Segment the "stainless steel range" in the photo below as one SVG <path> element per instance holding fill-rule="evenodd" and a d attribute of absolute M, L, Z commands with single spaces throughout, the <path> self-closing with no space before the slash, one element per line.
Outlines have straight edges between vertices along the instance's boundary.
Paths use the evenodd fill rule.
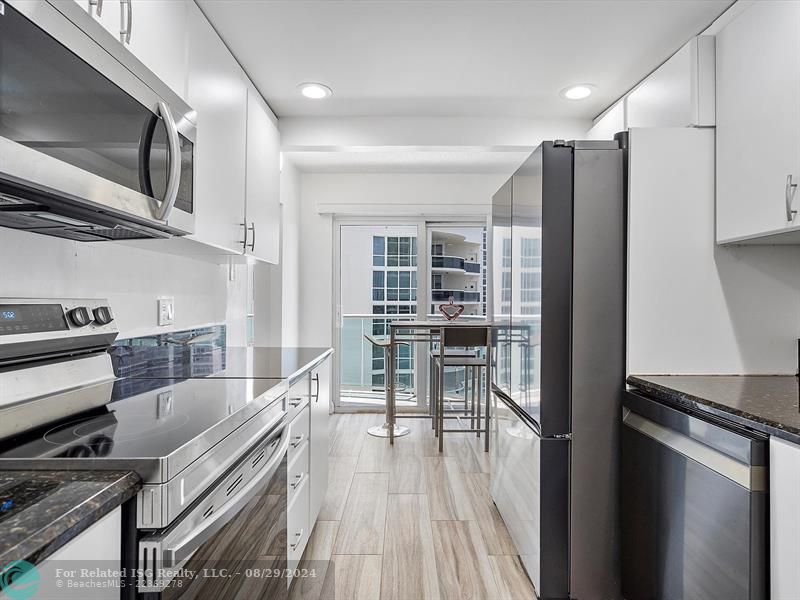
<path fill-rule="evenodd" d="M 116 380 L 107 350 L 118 334 L 113 314 L 106 301 L 0 299 L 0 468 L 134 470 L 145 484 L 135 500 L 136 560 L 139 569 L 152 569 L 153 576 L 138 585 L 138 592 L 175 596 L 158 569 L 172 569 L 200 561 L 200 565 L 221 560 L 247 561 L 270 555 L 278 566 L 286 560 L 286 457 L 289 440 L 286 428 L 285 382 L 278 380 L 178 379 Z M 255 521 L 265 526 L 244 539 L 231 535 L 231 530 Z M 202 582 L 192 581 L 192 590 L 202 590 Z"/>

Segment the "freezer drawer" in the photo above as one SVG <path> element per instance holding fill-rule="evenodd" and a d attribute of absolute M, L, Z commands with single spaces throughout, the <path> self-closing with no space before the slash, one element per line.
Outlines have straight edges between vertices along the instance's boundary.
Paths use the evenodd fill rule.
<path fill-rule="evenodd" d="M 521 411 L 511 400 L 502 400 L 502 393 L 496 390 L 493 395 L 491 444 L 491 458 L 492 464 L 490 486 L 492 498 L 507 527 L 522 562 L 533 584 L 538 597 L 544 599 L 568 598 L 570 584 L 569 561 L 569 462 L 570 440 L 541 438 L 533 425 L 522 417 Z"/>
<path fill-rule="evenodd" d="M 761 600 L 767 598 L 767 524 L 766 437 L 731 424 L 708 420 L 627 391 L 624 401 L 622 440 L 622 480 L 623 596 L 628 600 L 738 600 Z"/>

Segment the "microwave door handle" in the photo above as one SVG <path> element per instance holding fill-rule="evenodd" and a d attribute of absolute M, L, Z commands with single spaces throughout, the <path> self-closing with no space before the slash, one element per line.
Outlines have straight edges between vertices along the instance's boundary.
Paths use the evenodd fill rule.
<path fill-rule="evenodd" d="M 219 512 L 214 513 L 198 527 L 173 543 L 166 540 L 162 547 L 162 567 L 167 568 L 175 567 L 191 556 L 199 547 L 219 531 L 247 505 L 257 493 L 261 485 L 274 475 L 287 452 L 289 443 L 288 428 L 285 424 L 282 428 L 280 447 L 274 454 L 259 476 L 248 482 L 246 486 L 239 491 L 234 498 L 225 504 Z"/>
<path fill-rule="evenodd" d="M 179 190 L 181 173 L 181 157 L 180 138 L 176 124 L 169 105 L 163 101 L 159 101 L 158 105 L 160 114 L 166 126 L 168 139 L 168 162 L 169 166 L 167 183 L 165 196 L 157 213 L 156 218 L 163 221 L 167 220 L 175 204 Z"/>

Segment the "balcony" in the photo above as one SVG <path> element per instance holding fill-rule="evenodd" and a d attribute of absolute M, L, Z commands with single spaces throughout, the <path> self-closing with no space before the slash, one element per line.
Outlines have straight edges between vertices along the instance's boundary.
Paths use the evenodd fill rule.
<path fill-rule="evenodd" d="M 433 289 L 431 292 L 432 301 L 437 302 L 448 302 L 450 297 L 452 297 L 455 303 L 481 303 L 481 293 L 477 291 L 471 291 L 447 289 Z"/>
<path fill-rule="evenodd" d="M 380 340 L 388 337 L 388 324 L 393 321 L 412 320 L 416 315 L 349 315 L 342 316 L 340 367 L 341 403 L 348 404 L 384 406 L 385 400 L 384 384 L 385 380 L 385 367 L 382 350 L 375 348 L 363 335 L 370 335 Z M 398 386 L 397 391 L 397 406 L 416 406 L 414 362 L 414 347 L 404 347 L 399 350 L 396 368 Z"/>
<path fill-rule="evenodd" d="M 481 270 L 481 266 L 478 262 L 468 261 L 463 258 L 455 256 L 433 255 L 431 258 L 431 265 L 433 270 L 446 271 L 459 271 L 471 274 L 480 274 Z"/>
<path fill-rule="evenodd" d="M 465 261 L 464 264 L 465 272 L 473 274 L 481 274 L 481 267 L 480 263 L 476 262 L 469 261 Z"/>

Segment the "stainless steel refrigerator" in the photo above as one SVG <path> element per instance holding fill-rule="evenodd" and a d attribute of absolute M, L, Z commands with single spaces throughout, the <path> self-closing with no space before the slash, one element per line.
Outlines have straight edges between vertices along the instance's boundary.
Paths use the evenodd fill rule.
<path fill-rule="evenodd" d="M 625 176 L 626 162 L 625 137 L 614 141 L 543 142 L 493 197 L 491 290 L 495 329 L 491 492 L 540 599 L 608 600 L 620 598 L 618 487 L 618 450 L 622 392 L 625 378 L 625 271 L 626 255 Z"/>

